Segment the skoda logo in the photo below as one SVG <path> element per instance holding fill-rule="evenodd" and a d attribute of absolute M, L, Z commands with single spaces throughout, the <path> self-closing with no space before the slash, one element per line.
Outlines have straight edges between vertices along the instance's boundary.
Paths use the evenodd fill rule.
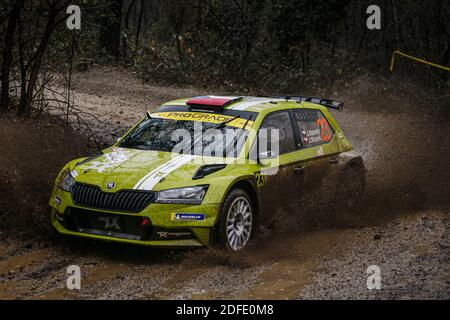
<path fill-rule="evenodd" d="M 107 184 L 107 189 L 110 190 L 114 188 L 115 186 L 115 182 L 111 182 Z"/>

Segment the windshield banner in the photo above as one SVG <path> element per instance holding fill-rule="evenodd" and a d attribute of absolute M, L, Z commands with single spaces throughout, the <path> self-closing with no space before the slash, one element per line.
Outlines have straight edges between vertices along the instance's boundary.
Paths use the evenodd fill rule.
<path fill-rule="evenodd" d="M 249 131 L 252 127 L 254 122 L 249 120 L 240 118 L 231 120 L 236 117 L 217 114 L 204 113 L 200 112 L 162 112 L 160 113 L 155 113 L 151 114 L 151 118 L 157 118 L 174 120 L 185 121 L 207 122 L 208 123 L 219 124 L 230 120 L 230 122 L 226 124 L 227 126 L 242 129 L 246 126 L 245 129 Z"/>

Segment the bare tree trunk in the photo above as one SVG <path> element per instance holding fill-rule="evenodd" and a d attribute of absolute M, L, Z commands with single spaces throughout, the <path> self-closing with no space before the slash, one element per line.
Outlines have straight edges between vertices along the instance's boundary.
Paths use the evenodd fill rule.
<path fill-rule="evenodd" d="M 312 4 L 311 0 L 308 0 L 307 4 L 308 6 L 307 13 L 308 11 L 308 24 L 306 38 L 306 65 L 310 65 L 311 42 L 311 38 L 312 18 Z"/>
<path fill-rule="evenodd" d="M 183 63 L 183 56 L 181 40 L 181 35 L 184 17 L 184 8 L 182 8 L 180 12 L 180 15 L 179 20 L 175 14 L 171 16 L 171 22 L 174 33 L 175 33 L 177 50 L 179 58 L 180 65 L 184 64 Z"/>
<path fill-rule="evenodd" d="M 136 4 L 136 0 L 132 0 L 131 4 L 130 4 L 126 10 L 124 20 L 124 27 L 126 36 L 123 38 L 122 49 L 122 56 L 127 57 L 129 57 L 128 53 L 129 51 L 128 47 L 129 47 L 128 43 L 129 31 L 129 24 L 131 11 L 135 5 Z"/>
<path fill-rule="evenodd" d="M 3 52 L 2 81 L 1 92 L 0 111 L 8 109 L 10 96 L 9 93 L 10 75 L 12 63 L 12 49 L 14 40 L 14 36 L 17 23 L 20 16 L 20 10 L 23 5 L 25 0 L 18 0 L 20 1 L 15 1 L 12 9 L 9 15 L 7 29 L 6 29 Z"/>
<path fill-rule="evenodd" d="M 68 75 L 67 80 L 67 101 L 66 120 L 65 118 L 66 123 L 69 123 L 69 116 L 71 112 L 72 102 L 71 89 L 72 79 L 73 69 L 73 65 L 75 53 L 76 41 L 75 36 L 75 32 L 72 36 L 72 40 L 70 48 L 69 67 Z"/>
<path fill-rule="evenodd" d="M 18 21 L 19 27 L 19 31 L 18 29 L 19 35 L 19 58 L 20 80 L 20 85 L 21 89 L 20 96 L 20 101 L 24 101 L 25 99 L 26 90 L 27 76 L 27 67 L 25 62 L 24 53 L 24 47 L 23 30 L 23 26 L 21 18 L 20 19 L 20 15 Z"/>
<path fill-rule="evenodd" d="M 144 11 L 144 0 L 141 0 L 140 5 L 140 11 L 139 15 L 137 28 L 136 32 L 135 43 L 134 54 L 133 54 L 134 56 L 138 48 L 139 44 L 141 30 L 143 17 Z"/>
<path fill-rule="evenodd" d="M 396 48 L 394 49 L 399 49 L 400 42 L 399 39 L 399 31 L 398 24 L 397 13 L 394 0 L 391 0 L 391 5 L 393 14 L 393 18 L 395 34 L 395 44 Z"/>
<path fill-rule="evenodd" d="M 105 49 L 107 53 L 117 59 L 120 55 L 121 26 L 122 18 L 122 12 L 123 0 L 113 0 L 107 7 L 108 9 L 105 16 L 103 17 L 101 22 L 102 28 L 100 35 L 100 46 Z"/>
<path fill-rule="evenodd" d="M 38 48 L 32 60 L 30 72 L 27 86 L 26 93 L 21 95 L 21 99 L 19 108 L 18 113 L 21 115 L 25 115 L 30 112 L 33 99 L 34 91 L 35 90 L 41 68 L 42 62 L 51 36 L 53 32 L 60 23 L 66 19 L 66 16 L 65 16 L 57 21 L 56 19 L 61 10 L 66 6 L 67 2 L 59 7 L 58 6 L 59 1 L 55 1 L 50 7 L 47 23 Z"/>

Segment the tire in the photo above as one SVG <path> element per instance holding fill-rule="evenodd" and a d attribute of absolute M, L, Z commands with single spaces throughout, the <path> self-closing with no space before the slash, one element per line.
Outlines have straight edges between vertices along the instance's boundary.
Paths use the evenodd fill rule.
<path fill-rule="evenodd" d="M 220 217 L 216 232 L 216 237 L 220 246 L 228 251 L 235 253 L 242 251 L 247 247 L 249 241 L 252 237 L 254 230 L 254 223 L 255 219 L 254 212 L 254 207 L 247 193 L 241 189 L 233 189 L 227 196 L 221 208 Z"/>

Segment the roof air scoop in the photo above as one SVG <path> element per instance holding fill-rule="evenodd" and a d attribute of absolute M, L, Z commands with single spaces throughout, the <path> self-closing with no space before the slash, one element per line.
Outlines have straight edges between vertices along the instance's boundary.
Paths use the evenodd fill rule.
<path fill-rule="evenodd" d="M 243 99 L 242 97 L 230 97 L 210 96 L 203 96 L 199 97 L 194 97 L 187 101 L 187 105 L 192 108 L 198 109 L 217 110 L 222 110 L 226 107 L 234 103 Z"/>

